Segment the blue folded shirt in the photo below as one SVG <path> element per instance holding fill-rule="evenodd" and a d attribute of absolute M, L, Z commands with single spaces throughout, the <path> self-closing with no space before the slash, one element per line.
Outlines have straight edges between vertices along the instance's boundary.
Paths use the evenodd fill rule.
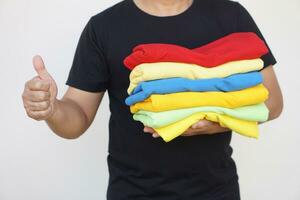
<path fill-rule="evenodd" d="M 183 78 L 173 78 L 156 80 L 152 81 L 142 82 L 136 87 L 130 96 L 126 98 L 125 103 L 129 106 L 142 101 L 149 97 L 152 94 L 165 94 L 190 91 L 197 92 L 217 91 L 224 92 L 235 91 L 245 89 L 259 84 L 263 82 L 263 78 L 261 72 L 251 72 L 249 73 L 237 74 L 222 78 L 200 79 L 194 80 Z"/>

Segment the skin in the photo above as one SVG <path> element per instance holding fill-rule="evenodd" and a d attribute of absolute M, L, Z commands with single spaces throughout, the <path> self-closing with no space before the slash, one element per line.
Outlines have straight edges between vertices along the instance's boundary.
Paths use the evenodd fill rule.
<path fill-rule="evenodd" d="M 73 139 L 77 138 L 87 130 L 94 118 L 103 96 L 105 92 L 99 93 L 92 93 L 83 91 L 75 88 L 69 87 L 62 99 L 58 100 L 57 97 L 57 87 L 55 81 L 47 71 L 41 57 L 36 55 L 33 59 L 33 66 L 38 75 L 26 83 L 22 97 L 26 112 L 29 117 L 38 121 L 45 120 L 54 133 L 66 139 Z"/>
<path fill-rule="evenodd" d="M 45 121 L 52 131 L 61 137 L 68 139 L 74 139 L 80 137 L 89 127 L 93 121 L 105 92 L 93 93 L 84 91 L 71 87 L 69 87 L 61 99 L 57 98 L 58 89 L 55 81 L 46 69 L 44 62 L 40 56 L 33 57 L 33 67 L 38 75 L 26 82 L 22 96 L 24 107 L 28 117 L 38 121 Z M 184 11 L 191 5 L 192 0 L 135 0 L 136 5 L 141 9 L 151 14 L 159 16 L 168 16 L 175 15 Z M 264 79 L 263 83 L 269 91 L 269 99 L 265 102 L 270 112 L 269 117 L 269 121 L 279 117 L 283 108 L 283 99 L 276 75 L 272 65 L 262 70 Z M 182 136 L 187 137 L 196 135 L 215 134 L 230 130 L 223 127 L 216 123 L 205 120 L 201 120 L 188 129 Z M 144 127 L 144 133 L 151 134 L 155 138 L 160 137 L 151 127 Z"/>

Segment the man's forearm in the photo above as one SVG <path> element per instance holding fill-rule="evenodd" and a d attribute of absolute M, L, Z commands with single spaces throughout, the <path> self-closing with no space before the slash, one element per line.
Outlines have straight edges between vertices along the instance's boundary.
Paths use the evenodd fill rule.
<path fill-rule="evenodd" d="M 267 101 L 266 104 L 269 110 L 269 114 L 268 121 L 278 118 L 282 112 L 283 108 L 283 106 L 282 101 L 275 101 L 269 100 L 271 101 Z"/>
<path fill-rule="evenodd" d="M 54 108 L 55 110 L 52 116 L 46 120 L 47 123 L 51 130 L 59 136 L 68 139 L 73 139 L 77 138 L 85 132 L 89 125 L 88 119 L 83 111 L 78 104 L 77 104 L 71 100 L 66 99 L 64 100 L 57 100 L 56 99 Z"/>
<path fill-rule="evenodd" d="M 269 116 L 268 121 L 275 119 L 279 117 L 283 109 L 283 99 L 281 91 L 277 78 L 273 69 L 273 66 L 268 66 L 262 70 L 262 73 L 264 81 L 263 83 L 268 90 L 269 90 L 269 97 L 267 101 L 265 103 L 269 110 Z"/>

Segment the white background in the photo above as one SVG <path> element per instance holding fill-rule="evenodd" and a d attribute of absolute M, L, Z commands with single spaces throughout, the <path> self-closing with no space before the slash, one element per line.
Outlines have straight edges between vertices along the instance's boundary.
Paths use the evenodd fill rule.
<path fill-rule="evenodd" d="M 114 0 L 74 0 L 70 1 L 58 0 L 45 1 L 39 0 L 0 0 L 0 89 L 1 95 L 0 104 L 0 200 L 94 200 L 105 199 L 108 177 L 106 162 L 108 135 L 108 119 L 109 113 L 107 96 L 103 101 L 94 123 L 91 127 L 80 139 L 70 141 L 62 139 L 55 135 L 49 130 L 44 122 L 36 122 L 26 117 L 21 100 L 21 95 L 25 82 L 35 75 L 30 59 L 36 54 L 42 55 L 50 72 L 57 82 L 60 97 L 66 89 L 65 83 L 80 34 L 89 17 L 118 2 Z M 233 139 L 234 157 L 237 163 L 243 200 L 300 200 L 300 161 L 299 100 L 300 79 L 299 75 L 300 19 L 300 0 L 277 1 L 271 0 L 242 0 L 241 2 L 249 11 L 257 22 L 278 61 L 275 67 L 284 94 L 285 108 L 281 117 L 275 121 L 267 123 L 261 126 L 261 135 L 259 140 L 253 140 L 242 137 L 235 134 Z"/>

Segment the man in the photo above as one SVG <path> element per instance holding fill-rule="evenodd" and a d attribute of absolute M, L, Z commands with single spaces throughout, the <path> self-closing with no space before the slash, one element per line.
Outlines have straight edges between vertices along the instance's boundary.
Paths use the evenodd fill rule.
<path fill-rule="evenodd" d="M 202 120 L 195 124 L 181 136 L 168 143 L 162 141 L 154 130 L 133 120 L 130 112 L 124 101 L 127 96 L 126 90 L 129 84 L 129 76 L 130 72 L 123 64 L 124 58 L 129 55 L 136 45 L 144 43 L 169 43 L 194 48 L 207 43 L 234 32 L 254 32 L 264 39 L 258 28 L 246 9 L 237 2 L 221 0 L 125 0 L 90 18 L 81 35 L 76 51 L 68 79 L 66 83 L 69 87 L 62 99 L 57 99 L 57 86 L 52 76 L 48 73 L 40 56 L 34 56 L 33 63 L 37 76 L 26 83 L 23 95 L 24 106 L 29 117 L 38 120 L 45 120 L 50 128 L 58 135 L 64 138 L 71 139 L 77 138 L 85 132 L 93 121 L 95 115 L 105 91 L 109 94 L 111 115 L 109 122 L 109 154 L 107 158 L 110 176 L 107 194 L 107 199 L 112 200 L 138 199 L 145 200 L 174 200 L 178 199 L 197 200 L 236 200 L 240 199 L 238 180 L 235 164 L 231 157 L 232 149 L 230 145 L 231 131 L 213 122 Z M 283 106 L 282 95 L 272 66 L 277 62 L 271 52 L 263 56 L 264 64 L 262 71 L 265 85 L 270 93 L 266 104 L 270 111 L 269 120 L 275 119 L 280 115 Z"/>

